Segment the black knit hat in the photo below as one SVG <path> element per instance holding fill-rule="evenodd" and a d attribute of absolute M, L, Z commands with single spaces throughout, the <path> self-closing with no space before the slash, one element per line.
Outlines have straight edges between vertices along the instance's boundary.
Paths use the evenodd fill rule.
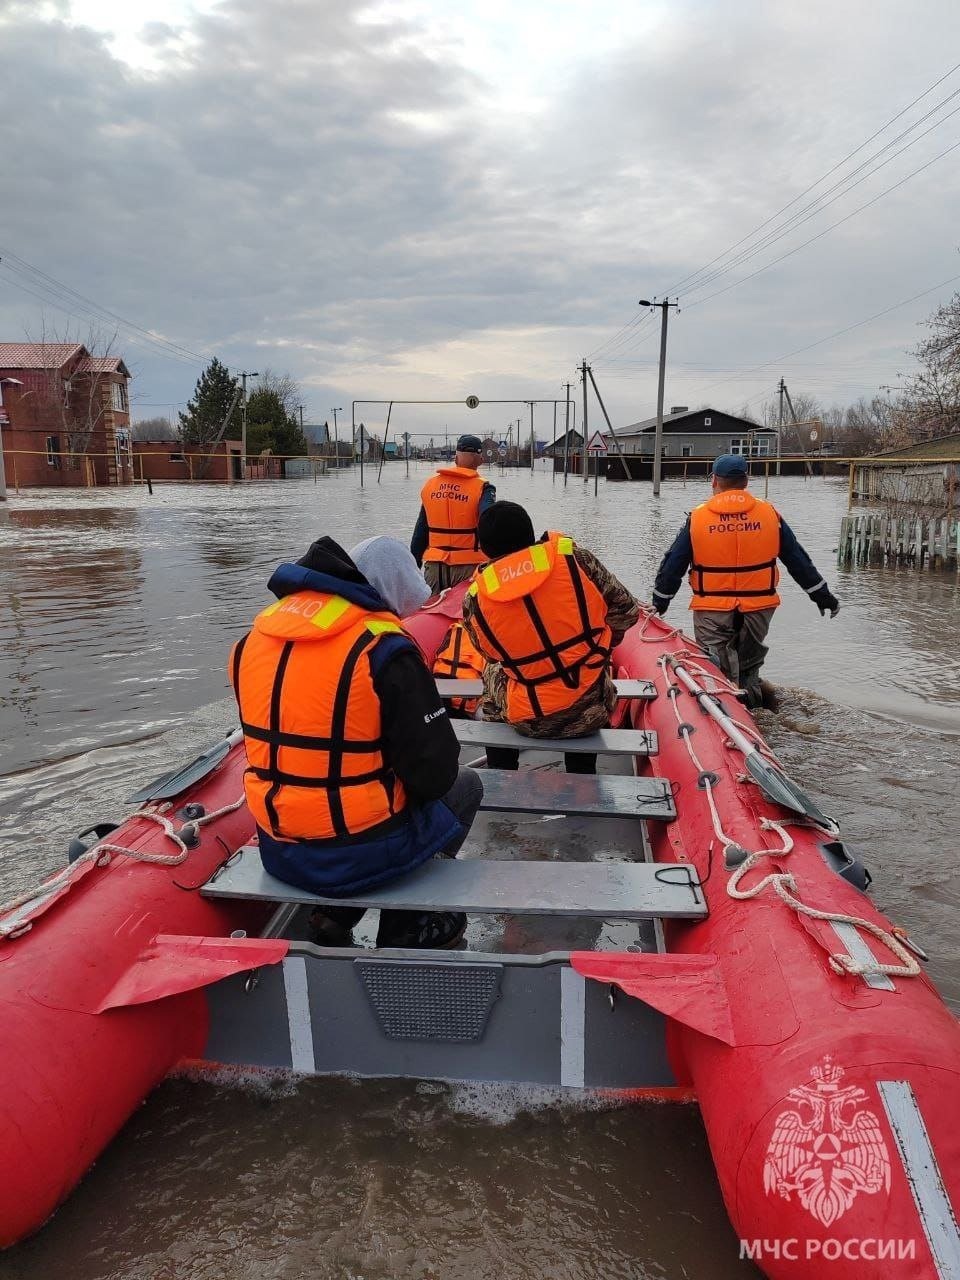
<path fill-rule="evenodd" d="M 521 505 L 508 501 L 497 501 L 480 515 L 478 523 L 478 538 L 481 549 L 486 555 L 493 559 L 521 550 L 533 544 L 536 540 L 530 516 Z"/>

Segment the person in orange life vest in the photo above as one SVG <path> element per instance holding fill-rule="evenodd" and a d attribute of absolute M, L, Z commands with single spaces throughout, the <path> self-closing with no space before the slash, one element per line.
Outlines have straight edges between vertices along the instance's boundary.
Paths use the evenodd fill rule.
<path fill-rule="evenodd" d="M 497 502 L 480 517 L 479 544 L 492 563 L 477 573 L 464 599 L 463 616 L 467 633 L 488 662 L 484 677 L 485 692 L 481 708 L 484 719 L 506 721 L 530 737 L 579 737 L 609 725 L 617 694 L 609 673 L 610 652 L 637 619 L 641 608 L 632 595 L 591 553 L 559 533 L 545 533 L 537 542 L 528 512 L 513 502 Z M 489 767 L 518 768 L 518 751 L 506 747 L 487 750 Z M 591 754 L 565 753 L 567 772 L 596 772 L 596 758 Z"/>
<path fill-rule="evenodd" d="M 486 561 L 477 541 L 478 517 L 496 501 L 496 488 L 477 474 L 482 461 L 482 443 L 476 435 L 463 435 L 458 438 L 454 465 L 441 467 L 424 485 L 421 492 L 421 508 L 409 548 L 418 565 L 422 564 L 427 584 L 434 593 L 471 578 L 475 568 Z"/>
<path fill-rule="evenodd" d="M 433 679 L 414 641 L 404 633 L 398 615 L 412 612 L 424 602 L 428 590 L 407 549 L 394 538 L 369 538 L 349 554 L 326 536 L 315 542 L 298 562 L 280 564 L 267 584 L 277 600 L 258 615 L 250 632 L 233 647 L 229 670 L 239 709 L 249 766 L 244 777 L 246 799 L 259 831 L 260 856 L 267 871 L 282 880 L 328 897 L 354 894 L 396 878 L 439 853 L 453 856 L 462 844 L 482 798 L 482 782 L 472 770 L 458 768 L 459 747 Z M 459 913 L 381 912 L 378 946 L 445 947 L 460 939 L 467 919 Z M 314 941 L 345 946 L 363 910 L 326 907 L 312 919 Z"/>
<path fill-rule="evenodd" d="M 482 680 L 486 663 L 484 657 L 475 647 L 467 634 L 462 621 L 454 621 L 437 651 L 432 670 L 435 677 L 445 679 Z M 446 700 L 452 718 L 472 718 L 480 702 L 480 697 L 455 697 Z"/>
<path fill-rule="evenodd" d="M 713 496 L 694 510 L 660 564 L 653 592 L 653 605 L 663 615 L 689 569 L 696 641 L 734 682 L 745 690 L 749 706 L 761 706 L 763 696 L 759 673 L 768 650 L 764 640 L 780 598 L 777 592 L 779 559 L 823 614 L 835 617 L 841 606 L 777 509 L 748 492 L 748 467 L 746 458 L 728 453 L 715 459 L 711 479 Z"/>

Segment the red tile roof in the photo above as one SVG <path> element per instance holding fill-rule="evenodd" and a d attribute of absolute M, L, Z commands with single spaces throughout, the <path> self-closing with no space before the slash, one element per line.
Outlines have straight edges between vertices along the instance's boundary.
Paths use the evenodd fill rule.
<path fill-rule="evenodd" d="M 82 345 L 77 343 L 0 343 L 0 369 L 60 369 L 72 359 L 84 352 Z"/>
<path fill-rule="evenodd" d="M 83 358 L 77 368 L 77 373 L 119 373 L 129 376 L 123 361 L 119 356 L 94 357 L 88 355 Z"/>

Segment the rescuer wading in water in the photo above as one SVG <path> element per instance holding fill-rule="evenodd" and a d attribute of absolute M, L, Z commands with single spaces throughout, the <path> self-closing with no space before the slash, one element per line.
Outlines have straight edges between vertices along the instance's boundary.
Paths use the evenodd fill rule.
<path fill-rule="evenodd" d="M 425 580 L 434 593 L 472 578 L 475 568 L 488 559 L 480 549 L 477 535 L 478 517 L 496 501 L 496 488 L 479 476 L 478 469 L 482 463 L 482 441 L 475 435 L 463 435 L 458 438 L 454 465 L 441 467 L 424 485 L 421 491 L 421 508 L 410 545 L 410 549 L 418 565 L 422 564 Z"/>
<path fill-rule="evenodd" d="M 662 561 L 655 580 L 653 603 L 659 614 L 664 614 L 689 569 L 695 639 L 725 673 L 746 692 L 748 705 L 758 707 L 763 700 L 759 673 L 769 648 L 763 643 L 780 598 L 777 592 L 778 558 L 823 614 L 835 617 L 841 606 L 777 509 L 748 492 L 748 467 L 746 458 L 728 453 L 714 460 L 711 477 L 713 497 L 693 510 Z"/>

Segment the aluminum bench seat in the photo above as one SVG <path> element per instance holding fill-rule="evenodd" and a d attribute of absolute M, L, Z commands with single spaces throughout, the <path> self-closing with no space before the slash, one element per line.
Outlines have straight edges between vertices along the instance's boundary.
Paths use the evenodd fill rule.
<path fill-rule="evenodd" d="M 435 681 L 441 698 L 463 697 L 467 698 L 480 697 L 483 693 L 483 684 L 481 680 L 470 680 L 439 678 Z M 619 698 L 633 700 L 637 699 L 650 700 L 657 698 L 656 686 L 651 681 L 636 679 L 614 679 L 614 683 Z"/>
<path fill-rule="evenodd" d="M 586 775 L 547 771 L 511 771 L 483 768 L 480 773 L 485 788 L 480 809 L 522 813 L 606 816 L 610 817 L 670 821 L 677 818 L 671 783 L 665 779 L 606 774 Z"/>
<path fill-rule="evenodd" d="M 456 720 L 451 723 L 461 745 L 486 747 L 493 746 L 538 751 L 624 755 L 652 755 L 657 753 L 657 734 L 653 731 L 605 728 L 585 736 L 574 738 L 533 738 L 519 733 L 513 726 L 497 721 Z"/>
<path fill-rule="evenodd" d="M 264 870 L 256 846 L 246 846 L 238 859 L 222 869 L 202 889 L 204 897 L 318 905 L 425 911 L 460 911 L 469 914 L 536 914 L 634 920 L 661 918 L 701 919 L 708 913 L 695 870 L 684 864 L 658 866 L 651 863 L 591 863 L 496 861 L 485 859 L 435 859 L 390 884 L 348 896 L 333 898 L 316 895 L 278 880 Z"/>

